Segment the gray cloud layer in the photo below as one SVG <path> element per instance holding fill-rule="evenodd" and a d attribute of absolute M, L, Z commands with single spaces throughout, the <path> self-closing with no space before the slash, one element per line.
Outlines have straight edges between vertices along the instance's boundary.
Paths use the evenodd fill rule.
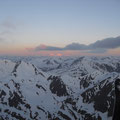
<path fill-rule="evenodd" d="M 15 30 L 16 29 L 16 25 L 13 23 L 14 22 L 8 19 L 7 19 L 0 24 L 0 26 L 4 29 L 6 29 L 9 30 L 7 29 L 11 30 Z"/>
<path fill-rule="evenodd" d="M 0 42 L 3 42 L 4 40 L 4 38 L 0 37 Z"/>
<path fill-rule="evenodd" d="M 99 41 L 101 40 L 95 42 L 95 43 L 89 45 L 90 48 L 102 48 L 109 49 L 116 48 L 120 47 L 120 35 L 119 37 L 113 38 L 107 38 L 103 40 Z"/>
<path fill-rule="evenodd" d="M 53 51 L 56 50 L 64 50 L 62 48 L 50 46 L 44 46 L 44 48 L 40 45 L 41 46 L 37 46 L 34 50 L 36 51 L 47 50 Z"/>
<path fill-rule="evenodd" d="M 83 44 L 75 43 L 71 43 L 73 44 L 70 44 L 64 47 L 63 50 L 84 50 L 88 48 L 89 47 Z"/>
<path fill-rule="evenodd" d="M 3 42 L 7 43 L 5 42 L 14 41 L 12 40 L 11 39 L 11 35 L 13 35 L 13 33 L 14 33 L 16 29 L 16 25 L 11 19 L 7 18 L 7 19 L 1 22 L 0 25 L 0 29 L 1 27 L 0 32 L 0 43 L 5 43 Z"/>
<path fill-rule="evenodd" d="M 108 38 L 101 40 L 96 41 L 96 42 L 89 45 L 86 45 L 77 43 L 73 43 L 68 45 L 63 48 L 52 46 L 45 46 L 44 44 L 44 47 L 41 47 L 41 45 L 36 47 L 34 50 L 36 51 L 47 50 L 53 51 L 58 50 L 91 50 L 88 52 L 93 53 L 103 53 L 107 51 L 108 49 L 112 49 L 120 47 L 120 36 L 118 37 L 112 38 Z"/>

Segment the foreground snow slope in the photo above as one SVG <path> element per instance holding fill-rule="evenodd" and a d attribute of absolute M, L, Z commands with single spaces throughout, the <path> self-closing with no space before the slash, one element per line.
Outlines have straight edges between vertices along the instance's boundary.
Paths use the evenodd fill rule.
<path fill-rule="evenodd" d="M 0 118 L 4 120 L 4 119 L 9 120 L 32 120 L 30 119 L 37 120 L 76 120 L 107 120 L 111 119 L 113 113 L 114 97 L 114 81 L 119 78 L 120 70 L 120 57 L 74 57 L 76 58 L 70 57 L 28 57 L 30 58 L 24 57 L 20 58 L 14 57 L 12 59 L 9 57 L 0 60 Z"/>

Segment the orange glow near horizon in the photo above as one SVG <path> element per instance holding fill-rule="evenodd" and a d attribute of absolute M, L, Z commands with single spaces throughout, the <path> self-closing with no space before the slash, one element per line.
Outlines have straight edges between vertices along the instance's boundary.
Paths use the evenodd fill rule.
<path fill-rule="evenodd" d="M 49 56 L 62 56 L 62 54 L 60 53 L 55 54 L 51 53 L 50 52 Z"/>
<path fill-rule="evenodd" d="M 57 53 L 57 56 L 62 56 L 62 54 L 61 53 Z"/>
<path fill-rule="evenodd" d="M 56 56 L 52 53 L 50 53 L 49 56 Z"/>
<path fill-rule="evenodd" d="M 20 48 L 22 49 L 18 48 L 9 49 L 11 48 L 2 50 L 4 49 L 0 49 L 0 55 L 11 55 L 15 56 L 13 55 L 18 56 L 111 56 L 109 55 L 116 56 L 120 56 L 120 48 L 114 49 L 112 49 L 108 50 L 108 52 L 100 54 L 94 53 L 88 53 L 88 52 L 83 50 L 81 51 L 77 50 L 75 51 L 71 50 L 61 51 L 34 51 L 33 48 Z"/>
<path fill-rule="evenodd" d="M 111 55 L 111 54 L 116 56 L 120 56 L 120 48 L 116 48 L 118 49 L 110 49 L 108 52 L 109 55 Z"/>

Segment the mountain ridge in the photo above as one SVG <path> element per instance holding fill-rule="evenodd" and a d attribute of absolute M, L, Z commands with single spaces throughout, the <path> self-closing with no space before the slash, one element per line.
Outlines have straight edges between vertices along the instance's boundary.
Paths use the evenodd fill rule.
<path fill-rule="evenodd" d="M 120 77 L 120 73 L 119 69 L 120 61 L 119 57 L 114 58 L 110 57 L 96 58 L 98 57 L 88 57 L 64 58 L 60 57 L 56 58 L 47 57 L 39 58 L 32 58 L 26 61 L 25 59 L 13 60 L 9 60 L 9 58 L 4 60 L 0 60 L 0 102 L 1 100 L 0 109 L 0 115 L 1 119 L 5 119 L 10 120 L 12 119 L 17 120 L 27 120 L 31 119 L 38 120 L 44 120 L 48 119 L 58 120 L 62 119 L 65 120 L 84 120 L 111 119 L 113 114 L 114 100 L 114 81 Z"/>

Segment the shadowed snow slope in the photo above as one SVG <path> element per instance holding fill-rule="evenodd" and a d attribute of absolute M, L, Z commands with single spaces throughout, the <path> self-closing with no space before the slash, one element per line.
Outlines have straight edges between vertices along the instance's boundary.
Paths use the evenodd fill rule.
<path fill-rule="evenodd" d="M 74 57 L 76 58 L 68 57 L 31 57 L 28 59 L 24 58 L 12 58 L 12 61 L 10 57 L 0 60 L 0 119 L 7 120 L 52 120 L 96 120 L 104 120 L 111 119 L 113 114 L 114 98 L 114 81 L 119 78 L 120 70 L 120 57 L 100 57 L 102 58 L 94 57 Z"/>

